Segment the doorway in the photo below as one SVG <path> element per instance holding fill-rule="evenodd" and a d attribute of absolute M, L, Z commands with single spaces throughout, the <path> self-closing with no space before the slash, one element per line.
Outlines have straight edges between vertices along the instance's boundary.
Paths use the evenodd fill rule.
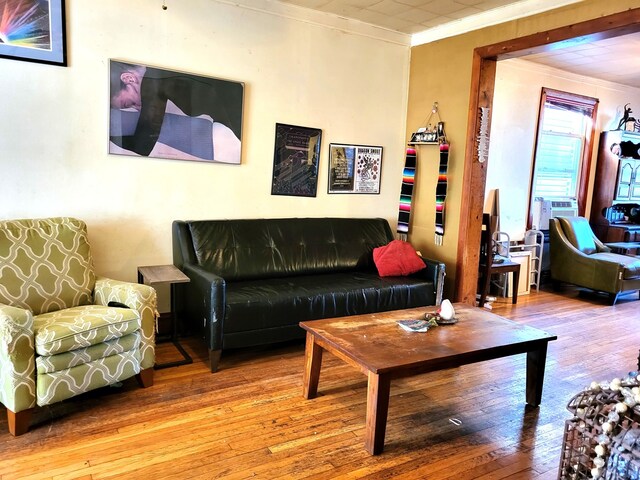
<path fill-rule="evenodd" d="M 487 125 L 490 125 L 495 83 L 496 63 L 501 60 L 520 57 L 572 45 L 587 43 L 602 39 L 640 32 L 640 7 L 615 14 L 491 45 L 476 48 L 473 54 L 472 75 L 463 180 L 464 188 L 461 203 L 455 286 L 456 300 L 473 305 L 476 297 L 479 257 L 480 239 L 486 180 L 486 163 L 482 161 L 483 142 L 489 141 L 490 135 Z"/>

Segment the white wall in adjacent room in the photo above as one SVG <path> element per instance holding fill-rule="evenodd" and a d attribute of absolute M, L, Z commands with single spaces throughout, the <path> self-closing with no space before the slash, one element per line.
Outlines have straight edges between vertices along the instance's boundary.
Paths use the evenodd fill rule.
<path fill-rule="evenodd" d="M 640 111 L 640 89 L 630 87 L 565 72 L 521 59 L 498 61 L 497 66 L 492 118 L 490 147 L 487 170 L 486 194 L 487 198 L 493 189 L 499 189 L 500 217 L 500 230 L 508 233 L 513 241 L 522 239 L 526 230 L 526 223 L 531 174 L 541 90 L 545 87 L 592 97 L 599 98 L 598 115 L 595 136 L 586 216 L 588 217 L 596 162 L 599 132 L 615 128 L 623 107 L 628 102 L 634 110 Z"/>
<path fill-rule="evenodd" d="M 160 0 L 131 1 L 127 0 L 91 1 L 67 0 L 68 68 L 0 58 L 0 219 L 74 216 L 87 221 L 97 273 L 124 280 L 136 280 L 136 266 L 171 263 L 171 222 L 175 219 L 200 219 L 314 216 L 383 217 L 395 224 L 404 156 L 410 38 L 345 20 L 281 6 L 269 14 L 262 9 L 270 2 L 245 1 L 245 7 L 209 0 L 167 1 L 168 9 L 163 12 Z M 108 59 L 119 59 L 245 83 L 242 165 L 227 165 L 107 154 L 108 138 Z M 320 128 L 323 133 L 317 197 L 271 196 L 275 123 L 283 123 Z M 382 181 L 380 195 L 327 195 L 328 147 L 331 142 L 383 146 Z"/>

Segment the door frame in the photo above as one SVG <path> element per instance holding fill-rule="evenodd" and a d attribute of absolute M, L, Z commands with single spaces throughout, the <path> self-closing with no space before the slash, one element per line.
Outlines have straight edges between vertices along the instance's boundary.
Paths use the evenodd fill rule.
<path fill-rule="evenodd" d="M 487 162 L 478 161 L 478 144 L 481 134 L 486 141 L 490 141 L 490 125 L 495 83 L 496 65 L 498 61 L 577 45 L 628 34 L 640 32 L 640 8 L 636 8 L 614 14 L 485 46 L 475 48 L 473 53 L 472 72 L 464 166 L 456 267 L 455 290 L 455 301 L 475 305 L 478 275 L 480 240 L 486 181 Z M 481 133 L 481 122 L 484 126 Z"/>

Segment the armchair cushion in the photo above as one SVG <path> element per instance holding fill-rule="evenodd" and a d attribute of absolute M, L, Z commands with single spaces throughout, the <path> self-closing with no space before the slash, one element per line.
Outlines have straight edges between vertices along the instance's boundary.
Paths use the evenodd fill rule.
<path fill-rule="evenodd" d="M 107 307 L 99 305 L 86 305 L 57 311 L 36 316 L 34 320 L 35 340 L 35 350 L 38 355 L 53 355 L 98 344 L 123 337 L 140 329 L 141 325 L 140 313 L 132 309 Z"/>
<path fill-rule="evenodd" d="M 590 255 L 598 251 L 594 238 L 593 232 L 586 218 L 582 217 L 557 217 L 569 242 L 578 250 L 587 255 Z"/>
<path fill-rule="evenodd" d="M 71 351 L 49 356 L 36 356 L 36 363 L 37 374 L 51 373 L 67 369 L 71 366 L 76 366 L 92 362 L 105 357 L 139 349 L 141 341 L 141 336 L 139 332 L 135 332 L 126 336 L 111 340 L 85 348 L 81 348 Z"/>
<path fill-rule="evenodd" d="M 49 218 L 51 219 L 0 221 L 0 303 L 31 310 L 35 316 L 43 313 L 92 303 L 92 293 L 95 282 L 91 255 L 84 222 L 70 218 Z"/>

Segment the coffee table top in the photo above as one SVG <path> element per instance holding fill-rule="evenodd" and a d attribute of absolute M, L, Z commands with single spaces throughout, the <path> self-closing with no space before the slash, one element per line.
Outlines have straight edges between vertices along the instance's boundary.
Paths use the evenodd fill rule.
<path fill-rule="evenodd" d="M 464 304 L 454 304 L 458 324 L 434 327 L 423 333 L 406 331 L 397 324 L 398 320 L 424 318 L 425 313 L 437 311 L 437 307 L 426 307 L 303 322 L 299 325 L 314 335 L 316 343 L 330 351 L 335 351 L 352 360 L 364 370 L 379 374 L 393 372 L 400 374 L 417 370 L 424 372 L 443 369 L 529 351 L 537 344 L 542 345 L 558 337 L 541 330 L 514 322 L 482 309 Z"/>

